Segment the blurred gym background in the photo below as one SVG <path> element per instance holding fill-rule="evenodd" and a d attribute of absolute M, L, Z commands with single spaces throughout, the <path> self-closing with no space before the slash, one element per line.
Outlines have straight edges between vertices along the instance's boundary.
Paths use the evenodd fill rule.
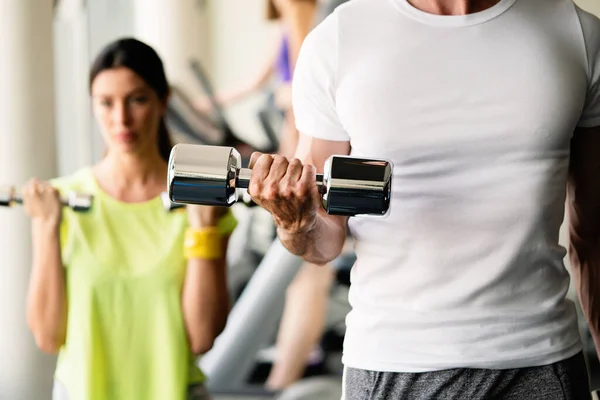
<path fill-rule="evenodd" d="M 277 26 L 265 20 L 265 0 L 0 0 L 0 184 L 22 183 L 34 176 L 44 179 L 71 173 L 98 160 L 103 152 L 103 143 L 92 116 L 87 84 L 90 62 L 104 45 L 118 37 L 133 36 L 153 46 L 164 61 L 169 80 L 174 89 L 169 110 L 169 125 L 177 140 L 193 143 L 240 145 L 266 150 L 276 147 L 282 119 L 269 105 L 272 94 L 268 87 L 225 109 L 214 103 L 206 114 L 191 107 L 194 100 L 224 88 L 242 85 L 258 73 L 272 46 Z M 55 360 L 37 349 L 25 322 L 25 299 L 30 263 L 29 221 L 24 214 L 0 210 L 1 263 L 0 268 L 0 400 L 44 400 L 50 398 Z M 232 388 L 218 387 L 222 398 L 272 398 L 272 394 L 261 393 L 261 383 L 269 362 L 268 350 L 273 340 L 276 322 L 265 323 L 262 314 L 254 318 L 268 330 L 251 329 L 239 340 L 248 339 L 248 346 L 238 343 L 243 349 L 236 353 L 229 347 L 217 349 L 218 353 L 209 359 L 208 369 L 231 377 Z M 273 264 L 290 264 L 291 272 L 298 260 L 289 260 L 271 248 L 273 233 L 269 217 L 255 208 L 237 207 L 240 224 L 232 240 L 230 275 L 232 294 L 236 299 L 261 265 L 269 251 L 281 260 Z M 332 377 L 318 395 L 319 381 L 313 381 L 312 390 L 291 398 L 339 398 L 340 346 L 343 335 L 343 319 L 347 310 L 345 277 L 338 277 L 337 285 L 332 291 L 327 330 L 321 350 L 326 354 L 316 354 L 314 365 L 307 365 L 306 378 Z M 584 322 L 580 319 L 594 386 L 598 387 L 598 362 Z M 269 309 L 276 320 L 286 287 L 268 288 L 283 281 L 262 283 L 262 289 L 272 292 L 275 308 Z M 600 0 L 576 0 L 581 7 L 600 15 Z M 240 371 L 225 370 L 219 363 L 244 366 Z M 253 362 L 240 362 L 235 355 L 248 358 L 249 351 Z M 565 245 L 567 232 L 563 228 L 560 241 Z M 268 310 L 249 304 L 245 309 Z M 243 326 L 241 318 L 234 328 Z"/>

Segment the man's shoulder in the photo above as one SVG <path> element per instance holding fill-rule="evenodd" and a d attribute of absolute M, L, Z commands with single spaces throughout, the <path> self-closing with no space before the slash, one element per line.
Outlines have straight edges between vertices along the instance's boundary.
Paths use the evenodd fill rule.
<path fill-rule="evenodd" d="M 393 4 L 393 0 L 348 0 L 344 1 L 338 1 L 336 6 L 323 18 L 320 24 L 327 23 L 331 24 L 333 20 L 340 24 L 352 23 L 360 20 L 363 23 L 377 23 L 377 18 L 372 18 L 378 15 L 390 14 L 388 12 L 396 10 Z"/>
<path fill-rule="evenodd" d="M 600 18 L 597 16 L 585 10 L 576 4 L 574 4 L 575 9 L 582 27 L 583 33 L 586 40 L 598 40 L 598 36 L 600 36 Z"/>
<path fill-rule="evenodd" d="M 338 5 L 333 11 L 323 18 L 314 28 L 309 36 L 314 36 L 313 40 L 318 42 L 322 40 L 326 42 L 330 39 L 346 38 L 350 40 L 357 34 L 361 35 L 377 28 L 381 24 L 382 20 L 394 14 L 398 11 L 393 2 L 395 0 L 348 0 Z"/>
<path fill-rule="evenodd" d="M 589 70 L 590 75 L 595 76 L 598 74 L 598 70 L 600 63 L 600 18 L 597 16 L 583 9 L 577 5 L 574 6 L 578 17 L 584 42 Z"/>
<path fill-rule="evenodd" d="M 337 14 L 339 19 L 343 21 L 346 20 L 352 20 L 356 18 L 359 18 L 364 21 L 369 21 L 368 17 L 378 13 L 384 12 L 388 13 L 392 10 L 396 9 L 393 4 L 393 0 L 349 0 L 338 6 L 332 14 Z"/>

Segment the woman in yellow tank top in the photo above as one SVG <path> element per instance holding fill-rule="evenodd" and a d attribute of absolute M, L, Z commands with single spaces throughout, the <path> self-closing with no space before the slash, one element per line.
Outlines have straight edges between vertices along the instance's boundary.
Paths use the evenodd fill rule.
<path fill-rule="evenodd" d="M 167 161 L 172 146 L 164 121 L 169 88 L 161 60 L 152 48 L 134 39 L 123 39 L 108 45 L 93 63 L 90 76 L 90 88 L 95 116 L 101 128 L 107 149 L 104 158 L 96 165 L 50 182 L 30 181 L 24 189 L 24 206 L 32 220 L 33 264 L 28 297 L 27 320 L 38 346 L 46 352 L 59 354 L 55 375 L 54 400 L 176 400 L 208 398 L 203 386 L 204 378 L 197 366 L 196 358 L 207 351 L 224 327 L 229 309 L 225 260 L 228 236 L 236 222 L 226 208 L 188 206 L 185 211 L 167 212 L 163 208 L 159 194 L 166 190 Z M 92 209 L 84 214 L 60 208 L 59 193 L 72 190 L 94 195 Z"/>

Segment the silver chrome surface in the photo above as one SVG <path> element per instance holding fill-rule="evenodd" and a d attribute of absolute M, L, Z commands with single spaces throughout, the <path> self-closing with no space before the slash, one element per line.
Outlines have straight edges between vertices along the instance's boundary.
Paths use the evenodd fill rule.
<path fill-rule="evenodd" d="M 246 189 L 248 188 L 252 172 L 252 170 L 247 168 L 240 168 L 238 174 L 237 182 L 236 184 L 238 188 Z M 321 190 L 323 175 L 319 174 L 316 174 L 316 184 L 320 191 Z"/>
<path fill-rule="evenodd" d="M 171 152 L 169 161 L 167 183 L 170 200 L 176 203 L 210 205 L 229 206 L 236 202 L 238 197 L 236 189 L 236 177 L 241 166 L 241 156 L 234 148 L 221 146 L 209 146 L 186 144 L 177 144 Z"/>
<path fill-rule="evenodd" d="M 10 186 L 2 186 L 4 187 L 0 187 L 0 206 L 11 206 L 13 199 L 14 188 Z"/>
<path fill-rule="evenodd" d="M 181 208 L 185 207 L 185 204 L 176 203 L 172 202 L 169 196 L 169 192 L 162 192 L 160 196 L 163 207 L 166 211 L 170 211 Z"/>
<path fill-rule="evenodd" d="M 78 193 L 73 191 L 68 193 L 67 197 L 61 197 L 61 205 L 72 208 L 75 211 L 88 211 L 92 207 L 93 201 L 93 196 L 88 194 Z M 12 206 L 16 204 L 23 204 L 23 199 L 19 192 L 12 186 L 6 186 L 1 188 L 0 189 L 0 206 Z"/>
<path fill-rule="evenodd" d="M 92 208 L 93 196 L 85 194 L 74 192 L 69 192 L 67 197 L 62 199 L 62 204 L 71 207 L 75 211 L 88 211 Z"/>
<path fill-rule="evenodd" d="M 324 164 L 324 169 L 327 173 L 323 174 L 322 178 L 321 187 L 319 188 L 322 195 L 322 206 L 329 214 L 329 207 L 328 209 L 329 199 L 329 187 L 330 185 L 329 172 L 331 168 L 331 164 L 334 157 L 329 157 Z"/>
<path fill-rule="evenodd" d="M 238 175 L 237 179 L 236 184 L 237 187 L 243 189 L 247 189 L 249 185 L 250 177 L 251 179 L 252 170 L 247 168 L 241 168 Z"/>
<path fill-rule="evenodd" d="M 363 159 L 346 156 L 332 156 L 326 161 L 324 170 L 328 172 L 324 178 L 325 193 L 323 197 L 323 206 L 329 214 L 352 216 L 359 215 L 385 215 L 389 208 L 391 196 L 392 171 L 393 167 L 392 162 L 385 160 Z"/>

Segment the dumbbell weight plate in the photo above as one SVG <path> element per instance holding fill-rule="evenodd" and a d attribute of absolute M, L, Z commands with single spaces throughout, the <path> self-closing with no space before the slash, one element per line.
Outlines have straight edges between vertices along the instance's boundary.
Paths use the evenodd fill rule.
<path fill-rule="evenodd" d="M 206 146 L 178 145 L 172 150 L 168 168 L 168 192 L 171 201 L 177 203 L 222 206 L 230 206 L 238 200 L 238 194 L 236 188 L 236 179 L 241 166 L 241 156 L 234 148 L 218 146 Z"/>
<path fill-rule="evenodd" d="M 13 202 L 14 193 L 14 189 L 12 187 L 2 186 L 4 187 L 0 187 L 0 206 L 6 207 L 10 207 Z"/>
<path fill-rule="evenodd" d="M 365 159 L 348 156 L 332 156 L 325 163 L 324 170 L 329 172 L 323 175 L 324 192 L 322 199 L 323 207 L 328 214 L 349 216 L 364 215 L 385 215 L 389 209 L 391 197 L 393 166 L 390 161 L 384 160 Z"/>
<path fill-rule="evenodd" d="M 62 199 L 63 205 L 67 206 L 78 212 L 86 212 L 90 210 L 92 206 L 94 197 L 91 195 L 79 193 L 72 191 L 67 194 L 67 197 Z"/>
<path fill-rule="evenodd" d="M 170 197 L 168 192 L 162 192 L 160 196 L 162 201 L 163 207 L 166 211 L 171 211 L 186 207 L 185 206 L 185 204 L 176 203 L 171 201 Z"/>

